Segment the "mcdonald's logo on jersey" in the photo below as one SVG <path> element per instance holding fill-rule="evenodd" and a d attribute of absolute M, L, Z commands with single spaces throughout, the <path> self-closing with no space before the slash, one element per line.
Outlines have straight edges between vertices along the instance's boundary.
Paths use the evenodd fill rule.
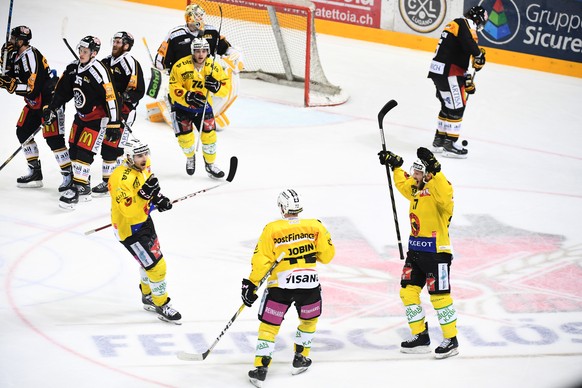
<path fill-rule="evenodd" d="M 84 130 L 80 137 L 79 142 L 80 143 L 84 144 L 90 149 L 92 146 L 94 142 L 94 138 L 92 133 L 85 131 Z"/>

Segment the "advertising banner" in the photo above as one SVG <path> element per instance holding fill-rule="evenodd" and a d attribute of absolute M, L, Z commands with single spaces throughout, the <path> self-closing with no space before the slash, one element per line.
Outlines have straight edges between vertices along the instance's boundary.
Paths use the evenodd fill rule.
<path fill-rule="evenodd" d="M 486 47 L 491 47 L 528 54 L 582 63 L 582 0 L 536 0 L 532 1 L 520 0 L 470 0 L 465 2 L 466 9 L 477 4 L 481 6 L 489 13 L 489 20 L 479 35 L 479 44 Z"/>
<path fill-rule="evenodd" d="M 366 27 L 380 28 L 381 12 L 381 0 L 312 0 L 316 6 L 315 17 L 320 19 L 356 25 Z"/>

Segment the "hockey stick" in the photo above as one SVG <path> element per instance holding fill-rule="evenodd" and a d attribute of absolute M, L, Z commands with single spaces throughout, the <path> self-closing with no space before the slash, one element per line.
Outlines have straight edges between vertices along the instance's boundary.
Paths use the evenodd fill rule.
<path fill-rule="evenodd" d="M 402 245 L 397 214 L 392 183 L 390 172 L 390 168 L 388 164 L 385 164 L 386 171 L 389 187 L 394 219 L 397 238 L 399 251 L 401 260 L 404 260 L 403 246 Z M 378 122 L 380 131 L 382 146 L 383 151 L 387 151 L 383 127 L 383 120 L 385 115 L 392 109 L 397 106 L 397 102 L 394 100 L 389 100 L 383 107 L 378 114 Z"/>
<path fill-rule="evenodd" d="M 195 152 L 197 152 L 199 148 L 199 145 L 201 141 L 201 137 L 203 129 L 205 114 L 208 103 L 208 100 L 210 91 L 207 88 L 206 92 L 205 101 L 200 121 L 199 130 L 199 135 L 196 140 Z M 220 39 L 220 35 L 222 26 L 223 16 L 222 12 L 222 8 L 219 4 L 218 6 L 220 13 L 220 22 L 218 30 L 217 38 L 214 50 L 212 64 L 210 72 L 211 76 L 214 68 L 215 61 L 219 43 Z"/>
<path fill-rule="evenodd" d="M 181 351 L 177 353 L 178 359 L 186 361 L 204 361 L 217 344 L 236 319 L 241 313 L 245 307 L 245 304 L 242 304 L 232 318 L 228 322 L 225 327 L 215 340 L 211 346 L 204 352 L 200 354 Z M 258 284 L 257 291 L 270 275 L 275 268 L 283 258 L 285 256 L 285 252 L 282 252 Z"/>
<path fill-rule="evenodd" d="M 13 6 L 14 0 L 11 0 L 10 3 L 8 17 L 6 36 L 6 41 L 4 42 L 8 43 L 10 39 L 11 25 L 11 21 L 13 10 Z M 1 72 L 3 76 L 4 74 L 5 76 L 8 57 L 8 50 L 5 50 L 3 57 L 2 67 Z"/>
<path fill-rule="evenodd" d="M 230 160 L 230 166 L 229 173 L 226 179 L 226 181 L 216 185 L 194 192 L 178 198 L 171 201 L 172 204 L 191 198 L 197 195 L 214 189 L 224 185 L 228 183 L 232 182 L 236 173 L 238 165 L 238 160 L 236 156 L 232 156 Z M 112 226 L 112 224 L 109 224 L 102 226 L 95 229 L 89 230 L 84 233 L 86 236 L 94 233 L 108 228 Z"/>
<path fill-rule="evenodd" d="M 62 35 L 62 39 L 65 44 L 76 60 L 79 60 L 79 58 L 68 42 L 65 36 L 66 34 L 66 28 L 68 21 L 68 17 L 64 17 L 62 23 L 62 32 L 61 30 Z"/>
<path fill-rule="evenodd" d="M 154 99 L 157 98 L 159 92 L 161 87 L 162 75 L 161 71 L 155 67 L 155 62 L 148 45 L 145 37 L 142 37 L 142 41 L 145 47 L 151 63 L 150 69 L 151 73 L 150 81 L 147 88 L 146 93 L 148 96 Z"/>
<path fill-rule="evenodd" d="M 25 145 L 31 141 L 38 132 L 42 129 L 43 125 L 42 124 L 24 141 L 12 155 L 0 166 L 0 170 L 2 170 L 19 152 L 24 146 Z"/>

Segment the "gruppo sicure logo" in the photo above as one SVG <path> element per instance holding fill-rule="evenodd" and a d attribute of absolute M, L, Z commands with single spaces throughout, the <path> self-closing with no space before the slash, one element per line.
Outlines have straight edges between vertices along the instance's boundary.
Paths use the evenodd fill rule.
<path fill-rule="evenodd" d="M 481 36 L 491 43 L 499 45 L 508 43 L 515 38 L 519 30 L 521 21 L 518 7 L 513 0 L 482 0 L 479 4 L 489 13 L 489 19 L 481 32 Z"/>
<path fill-rule="evenodd" d="M 415 0 L 399 0 L 399 8 L 401 16 L 408 26 L 415 31 L 423 33 L 431 32 L 438 28 L 442 23 L 446 14 L 446 0 L 427 0 L 423 1 Z"/>

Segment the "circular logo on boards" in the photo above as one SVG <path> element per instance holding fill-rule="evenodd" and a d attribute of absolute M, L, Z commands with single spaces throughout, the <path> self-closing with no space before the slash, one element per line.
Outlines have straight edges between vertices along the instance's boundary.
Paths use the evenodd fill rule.
<path fill-rule="evenodd" d="M 431 32 L 438 28 L 442 23 L 446 14 L 446 0 L 431 0 L 421 1 L 399 0 L 399 9 L 402 18 L 408 26 L 416 32 L 425 33 Z"/>
<path fill-rule="evenodd" d="M 508 43 L 514 39 L 519 31 L 521 22 L 519 9 L 513 0 L 481 0 L 479 4 L 487 11 L 489 18 L 483 29 L 479 34 L 489 42 L 496 45 L 502 45 Z"/>

